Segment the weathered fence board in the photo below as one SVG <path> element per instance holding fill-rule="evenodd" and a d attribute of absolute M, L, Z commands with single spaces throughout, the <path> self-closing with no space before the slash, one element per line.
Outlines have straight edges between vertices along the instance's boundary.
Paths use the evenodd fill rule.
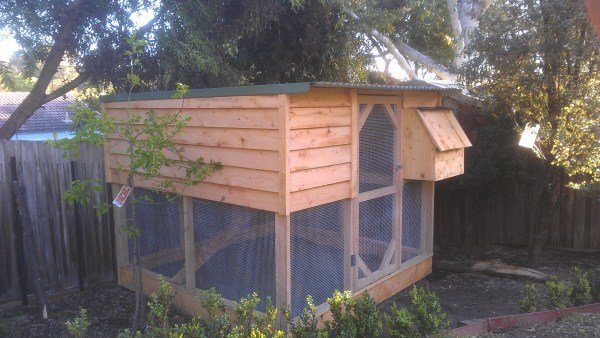
<path fill-rule="evenodd" d="M 78 256 L 83 254 L 84 282 L 91 282 L 114 279 L 114 262 L 113 237 L 108 215 L 97 216 L 91 204 L 100 201 L 106 202 L 106 193 L 95 193 L 89 206 L 78 206 L 77 218 L 74 206 L 63 201 L 62 197 L 74 177 L 78 179 L 97 178 L 104 181 L 103 152 L 101 148 L 87 145 L 80 145 L 80 158 L 63 157 L 63 152 L 55 149 L 42 142 L 16 141 L 0 141 L 0 303 L 21 299 L 19 284 L 17 243 L 18 236 L 11 182 L 10 158 L 15 157 L 18 184 L 25 187 L 29 212 L 40 255 L 39 260 L 44 288 L 49 291 L 70 289 L 79 286 Z M 78 226 L 81 231 L 82 245 L 78 248 L 76 232 Z M 25 248 L 28 255 L 34 251 Z M 28 290 L 32 291 L 30 279 Z M 72 168 L 77 172 L 73 177 Z"/>
<path fill-rule="evenodd" d="M 483 200 L 470 191 L 454 189 L 446 189 L 443 182 L 436 186 L 435 235 L 437 244 L 443 246 L 480 246 L 490 244 L 496 244 L 514 246 L 526 246 L 529 240 L 529 228 L 532 224 L 533 212 L 536 205 L 535 196 L 535 186 L 511 184 L 488 188 L 495 193 Z M 564 194 L 559 207 L 555 210 L 546 243 L 547 247 L 593 250 L 600 249 L 600 196 L 587 194 L 571 189 L 564 189 Z"/>

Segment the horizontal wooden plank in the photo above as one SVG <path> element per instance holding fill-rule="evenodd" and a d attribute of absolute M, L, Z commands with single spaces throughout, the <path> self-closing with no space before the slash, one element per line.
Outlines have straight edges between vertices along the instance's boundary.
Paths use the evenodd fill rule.
<path fill-rule="evenodd" d="M 373 190 L 367 192 L 359 193 L 359 202 L 362 202 L 390 195 L 395 193 L 398 187 L 394 186 L 388 186 L 386 187 L 385 187 Z"/>
<path fill-rule="evenodd" d="M 435 181 L 440 180 L 460 175 L 464 173 L 464 158 L 458 157 L 459 158 L 454 158 L 443 161 L 437 162 L 435 164 Z"/>
<path fill-rule="evenodd" d="M 460 158 L 464 158 L 464 148 L 457 148 L 459 149 L 455 149 L 447 151 L 442 152 L 436 151 L 435 156 L 435 160 L 436 162 L 449 160 L 451 159 Z"/>
<path fill-rule="evenodd" d="M 338 183 L 290 193 L 291 202 L 290 204 L 291 212 L 293 212 L 320 205 L 345 199 L 350 197 L 350 180 Z"/>
<path fill-rule="evenodd" d="M 277 151 L 278 130 L 250 129 L 214 128 L 190 127 L 184 127 L 178 134 L 173 137 L 173 141 L 178 144 L 189 145 L 246 149 L 267 150 Z M 120 138 L 115 134 L 111 134 L 108 138 Z M 143 139 L 143 134 L 139 139 Z M 124 125 L 119 125 L 124 128 Z"/>
<path fill-rule="evenodd" d="M 205 182 L 229 186 L 239 187 L 274 192 L 278 192 L 279 188 L 278 183 L 278 173 L 275 171 L 270 171 L 233 167 L 225 166 L 220 170 L 213 173 L 205 179 Z M 120 168 L 126 168 L 128 161 L 128 156 L 122 155 L 112 154 L 109 158 L 111 173 L 118 173 Z M 185 170 L 175 166 L 161 168 L 160 174 L 165 177 L 178 178 L 183 179 L 185 176 Z"/>
<path fill-rule="evenodd" d="M 418 91 L 406 91 L 403 95 L 403 108 L 408 108 L 431 107 L 438 107 L 440 104 L 440 95 L 438 92 Z"/>
<path fill-rule="evenodd" d="M 321 186 L 328 185 L 340 182 L 351 180 L 351 168 L 350 163 L 344 163 L 342 164 L 319 168 L 297 171 L 290 174 L 290 188 L 292 192 L 309 189 Z"/>
<path fill-rule="evenodd" d="M 343 146 L 338 146 L 319 148 L 290 151 L 290 164 L 291 172 L 302 170 L 324 167 L 339 164 L 351 162 L 351 149 L 350 145 L 341 145 Z"/>
<path fill-rule="evenodd" d="M 278 108 L 278 97 L 275 95 L 258 95 L 256 96 L 242 96 L 220 97 L 180 99 L 152 100 L 145 100 L 126 102 L 107 102 L 101 104 L 105 109 L 115 108 L 149 109 L 161 108 L 174 109 L 186 108 L 187 109 L 213 108 Z"/>
<path fill-rule="evenodd" d="M 317 108 L 294 108 L 290 109 L 290 129 L 294 129 L 328 127 L 341 126 L 349 126 L 351 123 L 351 111 L 350 107 L 339 107 L 327 108 L 319 107 Z"/>
<path fill-rule="evenodd" d="M 297 94 L 290 94 L 289 99 L 290 107 L 350 107 L 351 103 L 350 98 L 350 91 L 347 89 L 323 88 L 311 88 L 307 93 Z"/>
<path fill-rule="evenodd" d="M 225 166 L 275 171 L 278 171 L 278 163 L 279 157 L 277 151 L 255 150 L 228 148 L 185 145 L 183 155 L 189 159 L 194 160 L 201 157 L 207 161 L 212 160 L 220 163 Z M 127 155 L 128 143 L 119 140 L 111 139 L 108 142 L 110 153 L 117 154 Z M 170 151 L 165 151 L 166 156 L 174 160 L 178 160 L 178 157 Z"/>
<path fill-rule="evenodd" d="M 320 128 L 308 129 L 290 130 L 290 149 L 294 150 L 325 147 L 331 146 L 342 145 L 351 143 L 351 130 L 350 126 L 346 126 L 342 127 L 336 127 Z"/>
<path fill-rule="evenodd" d="M 185 187 L 178 179 L 172 179 L 173 186 L 166 192 L 179 193 L 184 196 L 199 198 L 221 202 L 274 212 L 278 212 L 278 193 L 235 187 L 203 182 L 197 185 Z M 155 189 L 164 178 L 155 178 L 147 180 L 137 177 L 134 179 L 136 186 L 146 188 Z M 118 175 L 114 172 L 112 178 L 115 183 L 126 184 L 127 180 L 127 175 L 122 172 Z"/>
<path fill-rule="evenodd" d="M 172 115 L 180 113 L 182 117 L 188 117 L 191 119 L 187 122 L 187 126 L 195 127 L 234 128 L 271 129 L 278 129 L 278 109 L 274 108 L 267 109 L 246 108 L 242 109 L 184 109 L 180 111 L 177 109 L 152 109 L 157 116 Z M 107 108 L 106 113 L 117 121 L 127 121 L 127 111 L 121 108 Z M 138 115 L 144 117 L 149 109 L 131 109 L 130 116 Z"/>

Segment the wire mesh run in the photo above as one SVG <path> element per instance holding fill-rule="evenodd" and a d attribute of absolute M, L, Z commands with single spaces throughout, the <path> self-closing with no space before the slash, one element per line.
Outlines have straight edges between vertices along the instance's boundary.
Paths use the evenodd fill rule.
<path fill-rule="evenodd" d="M 394 165 L 394 126 L 387 113 L 384 105 L 376 104 L 372 109 L 359 134 L 359 192 L 364 192 L 393 185 Z M 365 105 L 361 105 L 361 110 L 365 109 Z"/>
<path fill-rule="evenodd" d="M 292 213 L 291 219 L 291 313 L 293 317 L 299 315 L 306 304 L 306 298 L 309 294 L 313 297 L 314 303 L 318 305 L 325 302 L 336 290 L 344 290 L 344 270 L 343 266 L 344 242 L 343 229 L 344 225 L 344 204 L 349 201 L 338 201 Z"/>
<path fill-rule="evenodd" d="M 257 308 L 264 311 L 265 300 L 269 297 L 274 301 L 275 293 L 275 213 L 245 207 L 199 199 L 193 199 L 193 209 L 196 265 L 195 284 L 197 288 L 205 290 L 215 288 L 224 298 L 234 301 L 256 292 L 263 302 Z"/>
<path fill-rule="evenodd" d="M 184 256 L 182 222 L 182 198 L 173 196 L 142 188 L 134 188 L 134 200 L 130 197 L 127 202 L 126 213 L 129 225 L 133 217 L 132 204 L 135 199 L 135 212 L 134 224 L 141 231 L 138 239 L 141 267 L 168 277 L 172 277 L 184 268 Z M 132 239 L 129 239 L 129 249 L 130 261 L 133 254 Z"/>
<path fill-rule="evenodd" d="M 368 278 L 371 273 L 383 269 L 392 263 L 394 255 L 389 253 L 388 250 L 393 250 L 394 205 L 394 195 L 389 195 L 361 202 L 359 206 L 359 247 L 358 251 L 360 261 L 358 262 L 359 278 Z"/>
<path fill-rule="evenodd" d="M 423 201 L 422 194 L 422 181 L 405 181 L 403 188 L 403 199 L 402 220 L 403 224 L 402 231 L 402 262 L 405 262 L 423 253 L 422 242 L 422 205 Z"/>

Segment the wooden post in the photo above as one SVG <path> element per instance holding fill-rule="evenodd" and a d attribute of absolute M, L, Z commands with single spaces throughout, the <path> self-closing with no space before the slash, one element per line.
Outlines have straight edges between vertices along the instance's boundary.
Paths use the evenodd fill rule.
<path fill-rule="evenodd" d="M 422 186 L 422 197 L 421 212 L 422 218 L 421 231 L 421 242 L 423 253 L 429 255 L 433 253 L 433 236 L 434 226 L 433 222 L 434 216 L 433 214 L 434 210 L 434 182 L 423 181 Z"/>
<path fill-rule="evenodd" d="M 396 118 L 394 141 L 394 163 L 395 167 L 394 176 L 394 185 L 396 188 L 394 199 L 394 233 L 393 239 L 395 242 L 395 261 L 396 269 L 400 268 L 402 262 L 403 240 L 403 218 L 402 214 L 403 204 L 403 176 L 402 169 L 403 165 L 402 154 L 402 147 L 403 149 L 402 138 L 403 127 L 402 120 L 402 101 L 400 97 L 395 104 L 394 115 Z"/>
<path fill-rule="evenodd" d="M 357 220 L 354 211 L 358 204 L 352 199 L 344 200 L 342 205 L 343 211 L 343 223 L 344 251 L 344 257 L 343 261 L 344 267 L 344 290 L 355 292 L 355 283 L 357 276 L 356 264 L 352 263 L 352 257 L 357 254 L 355 246 L 354 233 L 354 228 L 357 227 Z"/>
<path fill-rule="evenodd" d="M 13 181 L 13 188 L 15 195 L 18 208 L 18 213 L 23 230 L 23 235 L 24 243 L 29 249 L 29 254 L 26 255 L 27 262 L 31 275 L 33 278 L 33 284 L 37 298 L 41 317 L 47 320 L 47 298 L 42 286 L 42 279 L 40 270 L 38 249 L 29 214 L 26 195 L 25 188 L 19 186 L 18 181 Z"/>
<path fill-rule="evenodd" d="M 19 217 L 15 217 L 15 233 L 16 241 L 17 267 L 19 278 L 19 289 L 23 305 L 28 305 L 28 291 L 27 284 L 28 286 L 27 266 L 24 248 L 23 233 L 23 228 Z M 10 157 L 11 181 L 13 182 L 18 181 L 17 173 L 16 158 L 13 156 Z M 18 210 L 17 197 L 15 192 L 13 195 L 13 210 Z"/>
<path fill-rule="evenodd" d="M 279 103 L 279 148 L 278 146 L 279 156 L 279 214 L 284 215 L 289 215 L 290 211 L 290 137 L 290 118 L 289 97 L 284 94 L 278 95 Z"/>
<path fill-rule="evenodd" d="M 127 234 L 121 230 L 122 226 L 126 225 L 127 221 L 126 212 L 126 205 L 122 206 L 124 207 L 119 208 L 115 206 L 113 209 L 113 213 L 115 230 L 115 246 L 117 262 L 117 266 L 126 266 L 129 264 L 128 241 Z M 112 188 L 113 200 L 117 196 L 121 188 L 120 184 L 113 183 Z"/>
<path fill-rule="evenodd" d="M 193 208 L 193 198 L 184 196 L 183 199 L 183 221 L 184 241 L 185 263 L 185 280 L 186 288 L 190 290 L 195 289 L 195 275 L 196 271 L 195 252 L 194 231 Z"/>
<path fill-rule="evenodd" d="M 291 306 L 291 258 L 290 253 L 291 237 L 290 216 L 276 213 L 275 216 L 275 288 L 275 303 L 278 308 Z M 280 310 L 278 313 L 278 321 L 281 329 L 287 329 L 287 323 Z"/>

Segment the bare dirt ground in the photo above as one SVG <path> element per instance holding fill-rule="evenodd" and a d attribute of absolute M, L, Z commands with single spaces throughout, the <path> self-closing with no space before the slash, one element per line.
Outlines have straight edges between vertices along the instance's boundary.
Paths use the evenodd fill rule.
<path fill-rule="evenodd" d="M 514 314 L 518 313 L 518 303 L 522 296 L 522 291 L 525 284 L 532 281 L 521 278 L 508 278 L 468 273 L 453 273 L 434 270 L 433 274 L 416 284 L 425 286 L 438 294 L 442 306 L 451 321 L 451 327 L 456 327 L 457 321 L 493 317 Z M 585 254 L 551 250 L 546 250 L 539 270 L 549 275 L 553 275 L 566 280 L 573 267 L 577 266 L 585 270 L 600 269 L 600 253 L 592 254 Z M 527 266 L 527 254 L 525 250 L 505 247 L 491 247 L 487 249 L 453 250 L 436 252 L 435 257 L 456 261 L 470 261 L 499 259 L 504 263 Z M 382 310 L 387 311 L 394 301 L 399 305 L 406 305 L 410 304 L 409 290 L 405 290 L 381 305 Z M 538 282 L 539 299 L 538 304 L 543 305 L 544 291 L 543 283 Z"/>
<path fill-rule="evenodd" d="M 0 312 L 0 337 L 65 337 L 67 333 L 64 323 L 77 315 L 80 308 L 86 308 L 90 319 L 89 334 L 95 337 L 115 337 L 129 326 L 133 300 L 133 293 L 115 285 L 88 286 L 84 292 L 76 294 L 62 300 L 50 303 L 48 320 L 42 320 L 37 315 L 35 306 L 23 307 L 9 311 Z M 434 273 L 417 284 L 426 286 L 438 294 L 442 306 L 454 326 L 461 320 L 484 318 L 518 313 L 518 302 L 522 295 L 522 288 L 530 280 L 498 277 L 477 274 L 434 271 Z M 580 315 L 552 323 L 533 325 L 494 333 L 488 337 L 589 337 L 600 336 L 600 315 Z M 566 279 L 574 265 L 586 270 L 600 268 L 600 254 L 583 254 L 555 251 L 546 251 L 540 271 Z M 525 250 L 499 247 L 493 247 L 487 249 L 436 251 L 436 256 L 447 260 L 468 261 L 491 259 L 499 259 L 504 263 L 524 265 L 527 259 Z M 410 304 L 409 290 L 405 290 L 379 306 L 384 313 L 395 301 L 400 305 Z M 540 282 L 537 289 L 544 289 Z"/>

